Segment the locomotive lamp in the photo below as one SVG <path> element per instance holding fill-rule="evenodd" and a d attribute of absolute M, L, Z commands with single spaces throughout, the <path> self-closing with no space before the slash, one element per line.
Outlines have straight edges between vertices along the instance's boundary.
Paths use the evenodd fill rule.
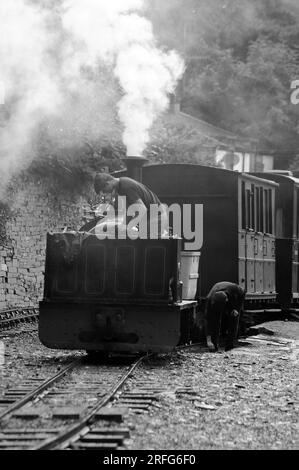
<path fill-rule="evenodd" d="M 137 181 L 142 182 L 142 168 L 148 161 L 148 159 L 144 157 L 140 156 L 127 156 L 127 157 L 122 159 L 122 160 L 125 164 L 127 168 L 127 173 L 128 177 L 129 177 L 136 180 Z"/>

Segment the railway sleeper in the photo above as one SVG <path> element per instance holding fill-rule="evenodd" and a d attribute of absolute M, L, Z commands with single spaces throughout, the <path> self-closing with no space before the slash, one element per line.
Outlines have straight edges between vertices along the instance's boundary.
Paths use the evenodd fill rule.
<path fill-rule="evenodd" d="M 114 428 L 116 429 L 110 428 L 93 428 L 85 435 L 90 435 L 94 434 L 101 435 L 108 435 L 106 434 L 113 435 L 121 435 L 125 438 L 127 438 L 130 436 L 130 432 L 128 428 Z"/>
<path fill-rule="evenodd" d="M 88 443 L 78 442 L 74 444 L 71 444 L 69 448 L 73 450 L 115 450 L 119 447 L 117 443 Z"/>
<path fill-rule="evenodd" d="M 124 435 L 120 434 L 121 435 L 113 434 L 108 434 L 104 435 L 98 434 L 91 433 L 93 434 L 88 434 L 83 437 L 79 440 L 79 442 L 94 443 L 92 442 L 101 443 L 111 443 L 117 442 L 115 443 L 119 444 L 123 443 L 124 437 Z"/>

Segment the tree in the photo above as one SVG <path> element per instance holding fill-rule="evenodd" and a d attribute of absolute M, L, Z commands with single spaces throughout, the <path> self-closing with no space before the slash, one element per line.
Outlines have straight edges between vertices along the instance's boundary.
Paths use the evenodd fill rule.
<path fill-rule="evenodd" d="M 291 0 L 173 0 L 152 17 L 160 40 L 166 42 L 170 36 L 169 45 L 176 46 L 184 55 L 187 66 L 184 82 L 184 91 L 182 104 L 185 110 L 214 124 L 245 136 L 258 139 L 259 148 L 277 151 L 287 150 L 296 151 L 299 143 L 299 108 L 290 103 L 290 83 L 299 76 L 299 3 Z M 175 28 L 175 34 L 171 34 L 175 18 L 183 27 Z M 163 31 L 159 32 L 162 25 Z"/>

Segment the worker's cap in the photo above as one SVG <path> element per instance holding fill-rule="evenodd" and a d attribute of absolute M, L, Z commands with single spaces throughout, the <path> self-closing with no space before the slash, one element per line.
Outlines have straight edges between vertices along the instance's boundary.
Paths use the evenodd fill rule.
<path fill-rule="evenodd" d="M 212 304 L 225 304 L 228 300 L 227 294 L 225 292 L 219 291 L 221 292 L 217 292 L 213 293 L 212 298 Z"/>

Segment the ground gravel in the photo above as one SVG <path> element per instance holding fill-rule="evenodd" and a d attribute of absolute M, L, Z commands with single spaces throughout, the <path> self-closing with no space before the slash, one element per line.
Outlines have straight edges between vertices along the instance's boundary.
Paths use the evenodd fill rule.
<path fill-rule="evenodd" d="M 296 389 L 298 374 L 297 362 L 299 350 L 299 322 L 277 322 L 262 324 L 262 331 L 274 331 L 273 337 L 266 334 L 249 337 L 235 349 L 229 352 L 209 353 L 206 348 L 198 347 L 178 353 L 174 356 L 165 356 L 148 362 L 142 370 L 142 374 L 136 374 L 130 383 L 131 390 L 136 390 L 143 385 L 163 388 L 157 406 L 153 406 L 148 414 L 136 415 L 131 413 L 126 421 L 132 430 L 131 439 L 126 442 L 128 449 L 162 450 L 195 449 L 298 449 L 298 394 Z"/>
<path fill-rule="evenodd" d="M 21 334 L 17 334 L 12 337 L 10 333 L 1 337 L 0 340 L 4 345 L 4 364 L 0 366 L 0 397 L 8 389 L 12 387 L 18 387 L 26 380 L 33 377 L 45 379 L 58 372 L 70 362 L 83 354 L 81 352 L 53 350 L 47 348 L 40 343 L 37 330 L 30 330 Z"/>
<path fill-rule="evenodd" d="M 130 439 L 125 442 L 125 449 L 165 450 L 196 449 L 298 449 L 298 395 L 296 387 L 298 377 L 299 323 L 278 321 L 260 325 L 260 331 L 242 341 L 237 348 L 229 352 L 209 353 L 205 347 L 199 346 L 170 355 L 164 355 L 148 360 L 145 364 L 130 380 L 128 390 L 135 390 L 144 387 L 154 390 L 158 399 L 150 409 L 149 413 L 137 414 L 130 411 L 123 422 L 131 431 Z M 25 334 L 0 338 L 5 347 L 5 363 L 0 368 L 0 396 L 9 388 L 17 386 L 30 377 L 46 378 L 53 373 L 57 372 L 68 363 L 84 353 L 80 352 L 51 350 L 40 344 L 36 330 Z"/>

